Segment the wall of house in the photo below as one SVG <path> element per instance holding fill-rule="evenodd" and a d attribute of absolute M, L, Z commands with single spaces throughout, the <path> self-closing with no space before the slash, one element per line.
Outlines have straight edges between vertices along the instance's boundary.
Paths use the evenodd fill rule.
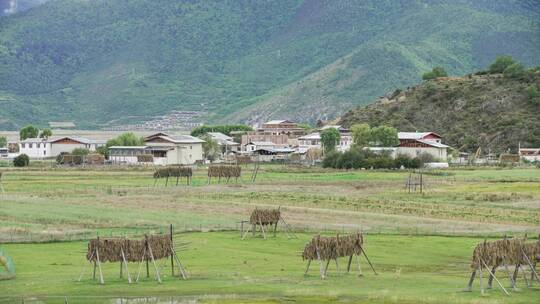
<path fill-rule="evenodd" d="M 115 164 L 136 164 L 138 163 L 138 159 L 137 156 L 133 156 L 115 155 L 109 155 L 109 161 L 110 161 Z"/>
<path fill-rule="evenodd" d="M 396 154 L 400 154 L 407 155 L 411 157 L 415 157 L 423 153 L 426 153 L 431 155 L 435 158 L 441 161 L 446 161 L 447 159 L 447 152 L 446 148 L 426 147 L 398 147 L 397 152 Z"/>
<path fill-rule="evenodd" d="M 24 143 L 24 148 L 22 142 L 19 146 L 19 150 L 20 154 L 25 154 L 29 156 L 31 158 L 45 158 L 53 156 L 55 156 L 51 154 L 51 143 L 41 142 L 39 143 L 35 142 L 33 143 Z"/>
<path fill-rule="evenodd" d="M 193 164 L 197 161 L 203 160 L 203 151 L 201 143 L 191 143 L 189 144 L 182 144 L 176 145 L 174 149 L 167 152 L 166 163 L 168 165 L 179 164 L 183 164 L 188 165 Z"/>
<path fill-rule="evenodd" d="M 51 156 L 55 157 L 63 152 L 67 153 L 71 153 L 74 149 L 79 148 L 88 149 L 88 146 L 84 144 L 78 143 L 69 143 L 64 144 L 56 143 L 52 143 L 51 146 Z"/>

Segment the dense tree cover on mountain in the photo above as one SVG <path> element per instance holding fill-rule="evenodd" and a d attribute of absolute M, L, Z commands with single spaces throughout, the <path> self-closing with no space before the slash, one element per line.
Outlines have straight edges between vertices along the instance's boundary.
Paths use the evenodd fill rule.
<path fill-rule="evenodd" d="M 517 152 L 518 147 L 540 147 L 540 92 L 540 67 L 527 69 L 511 68 L 522 65 L 509 57 L 504 58 L 504 67 L 491 68 L 500 64 L 502 59 L 497 59 L 490 67 L 489 71 L 483 71 L 463 77 L 441 78 L 430 80 L 415 86 L 388 94 L 371 105 L 359 107 L 345 114 L 341 119 L 340 123 L 346 126 L 351 126 L 352 132 L 366 132 L 366 126 L 390 125 L 401 131 L 432 131 L 442 135 L 445 143 L 460 151 L 475 152 L 480 146 L 483 151 L 490 151 L 496 153 Z M 507 72 L 511 69 L 512 73 Z"/>
<path fill-rule="evenodd" d="M 270 1 L 229 0 L 225 1 L 105 0 L 54 0 L 24 12 L 0 18 L 0 128 L 17 129 L 31 122 L 43 126 L 49 121 L 75 120 L 80 127 L 93 127 L 119 124 L 136 119 L 142 120 L 174 110 L 194 110 L 207 112 L 205 119 L 215 123 L 252 122 L 278 117 L 308 122 L 335 117 L 345 109 L 368 102 L 390 90 L 414 84 L 434 66 L 441 66 L 451 75 L 465 74 L 482 67 L 504 52 L 519 59 L 525 67 L 539 64 L 540 4 L 536 1 L 441 0 L 353 1 L 286 0 Z"/>

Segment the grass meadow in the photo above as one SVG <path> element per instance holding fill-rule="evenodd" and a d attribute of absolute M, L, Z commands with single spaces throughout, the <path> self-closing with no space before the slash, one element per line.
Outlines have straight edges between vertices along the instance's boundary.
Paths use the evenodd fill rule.
<path fill-rule="evenodd" d="M 0 242 L 16 263 L 17 279 L 0 282 L 0 303 L 25 302 L 64 303 L 66 297 L 70 303 L 122 303 L 126 300 L 171 303 L 213 302 L 252 303 L 296 302 L 305 303 L 321 302 L 418 303 L 535 303 L 540 297 L 540 283 L 528 288 L 520 281 L 520 290 L 507 297 L 496 288 L 481 297 L 477 282 L 472 293 L 461 292 L 468 280 L 470 259 L 474 245 L 487 238 L 528 235 L 534 237 L 540 233 L 540 169 L 503 169 L 502 168 L 441 170 L 423 175 L 426 182 L 423 194 L 405 191 L 405 180 L 409 173 L 404 171 L 344 171 L 269 165 L 262 168 L 255 183 L 249 182 L 250 167 L 244 167 L 243 178 L 237 183 L 207 183 L 205 168 L 196 169 L 193 186 L 165 184 L 161 179 L 155 187 L 151 168 L 62 168 L 36 167 L 23 169 L 5 168 L 2 183 L 5 193 L 0 195 Z M 172 277 L 166 260 L 159 262 L 165 277 L 162 285 L 151 278 L 132 285 L 119 278 L 119 264 L 104 264 L 105 285 L 101 286 L 87 275 L 80 283 L 76 281 L 83 267 L 86 239 L 97 236 L 140 236 L 146 233 L 165 233 L 169 223 L 174 225 L 177 239 L 190 243 L 180 254 L 191 278 L 184 282 Z M 374 275 L 362 257 L 361 263 L 364 276 L 343 273 L 346 261 L 340 261 L 342 272 L 338 276 L 332 263 L 327 280 L 318 278 L 318 264 L 313 264 L 309 275 L 304 277 L 305 264 L 299 254 L 312 234 L 363 231 L 366 235 L 366 250 L 380 275 Z M 298 239 L 287 239 L 284 233 L 264 241 L 261 236 L 240 240 L 238 221 L 248 218 L 252 208 L 279 207 L 287 222 L 297 231 Z M 511 284 L 500 271 L 499 276 L 507 288 Z M 135 263 L 129 266 L 133 276 L 137 267 Z"/>

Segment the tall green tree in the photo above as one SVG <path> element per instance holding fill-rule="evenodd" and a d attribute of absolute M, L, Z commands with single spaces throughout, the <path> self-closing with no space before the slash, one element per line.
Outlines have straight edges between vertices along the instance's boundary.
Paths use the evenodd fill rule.
<path fill-rule="evenodd" d="M 505 69 L 512 65 L 516 63 L 516 62 L 511 56 L 505 55 L 500 56 L 496 57 L 495 61 L 490 65 L 489 70 L 490 73 L 503 73 Z"/>
<path fill-rule="evenodd" d="M 0 136 L 0 148 L 3 148 L 7 146 L 7 138 L 3 136 Z"/>
<path fill-rule="evenodd" d="M 130 132 L 127 132 L 122 134 L 115 138 L 108 140 L 106 144 L 107 147 L 116 146 L 140 146 L 144 145 L 144 138 L 140 137 L 137 137 L 134 133 Z"/>
<path fill-rule="evenodd" d="M 20 130 L 20 140 L 24 140 L 28 138 L 37 138 L 39 134 L 39 129 L 31 125 L 27 125 L 29 126 L 26 126 Z"/>
<path fill-rule="evenodd" d="M 53 135 L 51 134 L 53 134 L 51 130 L 47 128 L 48 129 L 43 129 L 40 134 L 39 137 L 42 138 L 47 139 Z"/>
<path fill-rule="evenodd" d="M 378 127 L 372 128 L 371 133 L 372 139 L 375 145 L 385 147 L 391 147 L 399 145 L 398 133 L 397 129 L 387 126 L 380 126 Z"/>
<path fill-rule="evenodd" d="M 205 141 L 202 145 L 204 157 L 211 162 L 212 162 L 218 158 L 220 152 L 220 148 L 217 142 L 207 135 L 200 137 Z"/>
<path fill-rule="evenodd" d="M 351 127 L 351 132 L 353 137 L 353 141 L 354 145 L 360 147 L 364 147 L 369 146 L 370 143 L 372 138 L 371 135 L 371 129 L 370 125 L 366 123 L 361 123 L 363 124 L 356 124 Z"/>
<path fill-rule="evenodd" d="M 324 130 L 322 130 L 320 134 L 322 147 L 325 154 L 327 154 L 333 151 L 334 151 L 340 140 L 340 134 L 338 130 L 334 128 L 328 128 Z"/>

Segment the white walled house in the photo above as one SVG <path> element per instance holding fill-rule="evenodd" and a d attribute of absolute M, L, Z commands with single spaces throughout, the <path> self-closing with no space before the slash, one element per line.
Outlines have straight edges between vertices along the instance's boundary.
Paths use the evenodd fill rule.
<path fill-rule="evenodd" d="M 28 155 L 31 158 L 46 158 L 55 157 L 63 153 L 71 153 L 74 149 L 79 148 L 87 149 L 94 152 L 99 147 L 105 145 L 105 141 L 95 140 L 78 137 L 67 136 L 69 137 L 52 137 L 48 139 L 38 138 L 29 138 L 19 142 L 19 153 Z"/>
<path fill-rule="evenodd" d="M 526 160 L 531 162 L 540 161 L 540 148 L 520 148 L 519 150 L 519 154 L 521 159 Z"/>
<path fill-rule="evenodd" d="M 442 143 L 442 137 L 434 132 L 398 132 L 398 138 L 400 143 L 396 153 L 410 156 L 411 157 L 416 157 L 423 153 L 431 154 L 436 159 L 445 162 L 447 161 L 447 149 L 450 147 Z"/>
<path fill-rule="evenodd" d="M 172 165 L 176 164 L 189 165 L 204 160 L 202 144 L 205 141 L 196 137 L 185 135 L 172 136 L 165 133 L 157 133 L 144 138 L 145 145 L 151 149 L 155 164 L 164 165 Z"/>
<path fill-rule="evenodd" d="M 259 150 L 264 149 L 270 150 L 276 148 L 276 144 L 272 143 L 274 142 L 264 141 L 251 141 L 245 145 L 245 148 L 247 152 L 252 153 L 255 151 Z"/>
<path fill-rule="evenodd" d="M 338 130 L 340 134 L 340 141 L 336 147 L 336 150 L 342 152 L 348 151 L 351 147 L 353 143 L 353 139 L 351 134 L 349 130 L 340 126 L 334 125 L 328 125 L 330 126 L 325 126 L 319 129 L 321 131 L 326 130 L 324 129 L 334 128 Z M 314 148 L 318 149 L 322 148 L 320 132 L 315 132 L 298 138 L 298 144 L 299 148 L 304 149 Z"/>

